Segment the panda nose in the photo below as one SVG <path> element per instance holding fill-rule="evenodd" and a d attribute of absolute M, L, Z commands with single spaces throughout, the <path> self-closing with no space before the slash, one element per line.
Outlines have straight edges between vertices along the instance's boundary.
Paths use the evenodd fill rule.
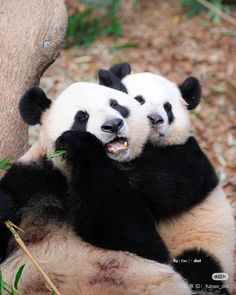
<path fill-rule="evenodd" d="M 148 118 L 153 125 L 159 125 L 164 123 L 164 122 L 163 118 L 159 115 L 149 115 Z"/>
<path fill-rule="evenodd" d="M 124 125 L 124 121 L 121 119 L 113 119 L 111 120 L 110 120 L 104 123 L 101 127 L 102 131 L 109 133 L 115 133 L 119 131 Z"/>

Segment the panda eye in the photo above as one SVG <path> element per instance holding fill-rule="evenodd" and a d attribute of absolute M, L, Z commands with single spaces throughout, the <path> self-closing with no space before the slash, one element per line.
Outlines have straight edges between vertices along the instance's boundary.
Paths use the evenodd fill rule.
<path fill-rule="evenodd" d="M 83 111 L 79 111 L 76 115 L 75 120 L 80 123 L 83 123 L 87 121 L 89 117 L 88 113 Z"/>
<path fill-rule="evenodd" d="M 167 112 L 172 110 L 172 105 L 168 102 L 167 101 L 164 105 L 164 108 Z"/>
<path fill-rule="evenodd" d="M 145 103 L 145 99 L 140 95 L 137 96 L 133 98 L 136 100 L 142 105 Z"/>
<path fill-rule="evenodd" d="M 118 106 L 118 102 L 114 99 L 111 99 L 110 101 L 110 105 L 113 109 L 114 108 Z"/>

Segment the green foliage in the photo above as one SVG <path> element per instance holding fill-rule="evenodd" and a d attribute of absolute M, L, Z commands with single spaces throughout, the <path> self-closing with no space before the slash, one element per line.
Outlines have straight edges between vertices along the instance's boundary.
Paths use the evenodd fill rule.
<path fill-rule="evenodd" d="M 15 276 L 14 285 L 4 282 L 1 269 L 0 271 L 0 295 L 2 295 L 3 289 L 7 294 L 14 295 L 22 295 L 18 289 L 18 286 L 24 269 L 25 265 L 22 265 L 17 272 Z"/>
<path fill-rule="evenodd" d="M 58 157 L 60 157 L 62 161 L 63 160 L 66 158 L 66 151 L 64 150 L 59 150 L 53 153 L 48 155 L 48 158 L 51 159 Z"/>
<path fill-rule="evenodd" d="M 77 14 L 70 16 L 68 20 L 67 41 L 67 47 L 75 45 L 82 46 L 89 46 L 97 37 L 102 36 L 106 36 L 111 35 L 115 37 L 119 37 L 121 33 L 121 25 L 117 17 L 117 14 L 120 8 L 121 0 L 82 0 L 81 3 L 85 4 L 85 9 Z"/>
<path fill-rule="evenodd" d="M 19 286 L 20 279 L 22 275 L 25 265 L 22 265 L 19 269 L 17 273 L 16 274 L 14 284 L 14 288 L 17 289 L 18 289 L 18 284 Z"/>
<path fill-rule="evenodd" d="M 11 161 L 11 157 L 9 156 L 6 157 L 2 160 L 0 160 L 0 170 L 3 169 L 1 170 L 6 170 L 8 168 L 12 165 Z"/>
<path fill-rule="evenodd" d="M 203 11 L 208 11 L 208 15 L 210 19 L 211 19 L 214 21 L 218 21 L 220 18 L 220 16 L 212 11 L 210 11 L 209 12 L 206 7 L 205 7 L 197 1 L 195 0 L 183 0 L 181 1 L 182 7 L 184 7 L 185 8 L 187 12 L 186 13 L 188 17 L 192 17 L 199 13 Z M 217 8 L 226 13 L 229 13 L 230 9 L 235 3 L 229 1 L 219 0 L 208 0 L 208 2 L 212 4 Z"/>

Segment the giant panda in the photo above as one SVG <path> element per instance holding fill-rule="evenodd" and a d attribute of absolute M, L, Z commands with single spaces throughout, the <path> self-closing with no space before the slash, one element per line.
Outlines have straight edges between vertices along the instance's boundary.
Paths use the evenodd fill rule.
<path fill-rule="evenodd" d="M 41 89 L 33 88 L 24 95 L 20 103 L 20 112 L 25 122 L 32 125 L 41 123 L 39 138 L 33 147 L 15 164 L 10 168 L 0 183 L 1 257 L 6 256 L 0 266 L 5 282 L 11 282 L 19 266 L 26 264 L 20 284 L 20 289 L 23 294 L 45 294 L 49 293 L 39 273 L 10 237 L 2 222 L 8 218 L 23 230 L 20 234 L 32 255 L 36 258 L 62 294 L 94 294 L 98 295 L 119 294 L 172 294 L 191 295 L 190 291 L 182 277 L 170 266 L 159 262 L 168 263 L 168 253 L 163 243 L 157 234 L 151 217 L 138 193 L 132 188 L 124 175 L 113 163 L 131 160 L 140 154 L 149 133 L 149 124 L 142 112 L 138 110 L 136 102 L 126 97 L 127 95 L 115 90 L 94 84 L 84 83 L 75 83 L 68 88 L 52 103 Z M 45 155 L 65 149 L 67 154 L 64 161 L 58 158 L 48 159 Z M 156 260 L 156 262 L 144 258 Z"/>
<path fill-rule="evenodd" d="M 180 86 L 175 84 L 161 76 L 150 73 L 143 73 L 131 74 L 131 69 L 128 63 L 114 65 L 109 71 L 99 70 L 99 80 L 101 84 L 126 92 L 138 101 L 152 124 L 149 141 L 141 157 L 131 162 L 127 170 L 132 181 L 142 190 L 144 195 L 149 201 L 149 205 L 157 223 L 156 228 L 165 242 L 171 254 L 174 268 L 182 274 L 184 278 L 188 281 L 194 292 L 204 292 L 212 294 L 228 294 L 232 290 L 233 274 L 233 256 L 235 241 L 235 229 L 233 216 L 230 206 L 220 185 L 213 167 L 199 146 L 195 138 L 191 136 L 188 110 L 194 109 L 200 103 L 201 89 L 198 79 L 189 76 Z M 223 273 L 224 281 L 215 280 L 214 273 Z"/>

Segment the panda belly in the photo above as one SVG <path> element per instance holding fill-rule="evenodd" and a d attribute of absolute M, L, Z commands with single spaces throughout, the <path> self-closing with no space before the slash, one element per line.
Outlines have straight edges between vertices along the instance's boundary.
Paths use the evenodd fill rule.
<path fill-rule="evenodd" d="M 170 220 L 162 222 L 156 226 L 158 231 L 166 244 L 170 252 L 172 258 L 180 256 L 185 250 L 192 249 L 202 249 L 213 255 L 219 262 L 224 272 L 229 275 L 229 280 L 223 282 L 229 285 L 232 290 L 233 272 L 233 257 L 235 242 L 235 227 L 233 215 L 229 204 L 221 187 L 218 185 L 209 195 L 206 200 L 193 208 L 190 211 Z"/>
<path fill-rule="evenodd" d="M 32 255 L 33 255 L 56 286 L 61 294 L 66 295 L 108 295 L 147 294 L 153 295 L 160 294 L 190 295 L 191 293 L 181 276 L 174 271 L 172 267 L 141 258 L 132 254 L 116 251 L 110 251 L 94 247 L 82 241 L 80 237 L 76 236 L 69 225 L 57 223 L 48 223 L 43 230 L 44 235 L 36 236 L 31 234 L 32 240 L 27 239 L 27 246 Z M 21 279 L 19 288 L 24 295 L 38 295 L 49 294 L 49 290 L 46 288 L 45 283 L 41 276 L 34 266 L 20 249 L 16 249 L 1 266 L 3 273 L 5 282 L 13 281 L 17 270 L 21 265 L 25 264 L 25 268 Z M 26 230 L 22 237 L 25 241 L 26 235 L 31 233 Z"/>

